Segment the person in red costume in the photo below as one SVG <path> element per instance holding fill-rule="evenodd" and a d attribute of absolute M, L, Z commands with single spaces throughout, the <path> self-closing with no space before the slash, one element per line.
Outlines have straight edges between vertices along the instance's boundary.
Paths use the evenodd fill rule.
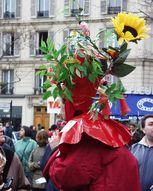
<path fill-rule="evenodd" d="M 67 52 L 69 48 L 62 47 L 57 53 L 61 54 L 58 60 L 55 47 L 48 52 L 54 52 L 51 56 L 56 62 L 51 73 L 48 74 L 55 83 L 51 87 L 51 93 L 54 97 L 61 96 L 63 100 L 66 124 L 60 132 L 55 132 L 50 141 L 51 149 L 57 148 L 48 161 L 42 173 L 47 180 L 49 177 L 60 191 L 141 191 L 137 159 L 130 153 L 126 146 L 131 138 L 130 132 L 126 126 L 114 120 L 110 119 L 111 112 L 109 102 L 119 100 L 120 103 L 121 113 L 125 115 L 129 110 L 124 94 L 125 92 L 121 82 L 114 84 L 109 84 L 103 79 L 107 74 L 119 77 L 127 76 L 135 68 L 124 63 L 129 52 L 127 48 L 127 41 L 135 42 L 141 39 L 143 35 L 139 38 L 133 37 L 131 31 L 122 31 L 117 35 L 123 35 L 118 37 L 120 42 L 125 41 L 118 49 L 110 47 L 109 50 L 104 49 L 105 53 L 100 51 L 90 38 L 90 33 L 86 23 L 79 26 L 83 28 L 84 42 L 82 34 L 78 39 L 79 44 L 75 38 L 73 46 L 77 44 L 76 50 L 73 56 Z M 143 20 L 129 14 L 122 13 L 124 20 L 133 18 L 142 25 L 144 24 Z M 113 20 L 115 28 L 119 25 L 122 15 Z M 93 98 L 99 91 L 99 98 L 93 104 Z M 127 40 L 126 32 L 131 33 Z M 118 28 L 115 33 L 117 33 L 121 28 Z M 50 95 L 48 91 L 46 95 Z"/>
<path fill-rule="evenodd" d="M 55 133 L 50 144 L 52 150 L 55 146 L 59 145 L 59 147 L 54 153 L 49 160 L 42 174 L 46 177 L 50 177 L 59 190 L 64 191 L 123 191 L 140 191 L 140 183 L 139 178 L 138 165 L 136 160 L 133 155 L 129 152 L 125 144 L 129 142 L 130 138 L 130 134 L 125 126 L 117 122 L 110 119 L 106 120 L 100 113 L 96 120 L 92 120 L 91 115 L 86 112 L 71 119 L 62 130 L 61 135 Z"/>

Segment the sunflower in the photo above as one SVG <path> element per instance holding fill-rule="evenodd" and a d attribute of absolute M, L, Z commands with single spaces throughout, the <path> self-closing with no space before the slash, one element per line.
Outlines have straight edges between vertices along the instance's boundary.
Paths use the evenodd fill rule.
<path fill-rule="evenodd" d="M 122 41 L 131 42 L 129 41 L 137 42 L 137 40 L 142 40 L 140 39 L 150 37 L 145 33 L 147 32 L 146 23 L 144 19 L 137 16 L 131 13 L 118 13 L 118 15 L 114 18 L 112 18 L 112 21 L 115 28 L 115 32 L 117 33 L 118 37 L 118 43 L 121 44 L 124 42 Z"/>

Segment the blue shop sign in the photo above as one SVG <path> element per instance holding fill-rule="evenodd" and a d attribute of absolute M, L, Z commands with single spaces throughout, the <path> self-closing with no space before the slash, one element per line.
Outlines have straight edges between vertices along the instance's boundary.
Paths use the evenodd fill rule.
<path fill-rule="evenodd" d="M 126 100 L 131 110 L 128 114 L 128 116 L 143 116 L 147 114 L 153 114 L 153 95 L 141 95 L 131 94 L 127 94 L 126 96 Z M 112 113 L 112 115 L 117 116 L 121 116 L 120 109 L 120 107 L 119 102 L 117 106 L 113 105 L 115 104 L 110 104 Z"/>

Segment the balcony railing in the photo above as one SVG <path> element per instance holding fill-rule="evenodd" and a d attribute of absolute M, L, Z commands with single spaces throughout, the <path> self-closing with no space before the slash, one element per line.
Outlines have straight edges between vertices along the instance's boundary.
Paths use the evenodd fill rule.
<path fill-rule="evenodd" d="M 11 12 L 7 11 L 3 13 L 5 19 L 15 18 L 15 12 Z"/>
<path fill-rule="evenodd" d="M 121 7 L 108 7 L 108 14 L 116 14 L 120 12 L 121 12 Z"/>
<path fill-rule="evenodd" d="M 37 17 L 49 17 L 49 11 L 37 11 Z"/>
<path fill-rule="evenodd" d="M 3 51 L 3 56 L 14 56 L 14 54 L 12 50 L 5 50 L 7 51 Z"/>
<path fill-rule="evenodd" d="M 74 17 L 77 15 L 80 15 L 83 9 L 81 8 L 77 9 L 71 9 L 71 16 Z"/>
<path fill-rule="evenodd" d="M 12 95 L 13 93 L 13 89 L 15 88 L 8 88 L 7 83 L 5 86 L 5 83 L 2 87 L 1 85 L 1 94 L 8 95 Z"/>

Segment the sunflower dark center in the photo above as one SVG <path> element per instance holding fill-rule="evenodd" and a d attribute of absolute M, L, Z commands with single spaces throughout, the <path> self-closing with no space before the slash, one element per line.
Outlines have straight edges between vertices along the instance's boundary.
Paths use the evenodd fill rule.
<path fill-rule="evenodd" d="M 133 27 L 127 26 L 125 24 L 123 31 L 125 34 L 128 30 L 135 38 L 138 34 L 136 30 L 137 29 L 131 28 Z"/>

